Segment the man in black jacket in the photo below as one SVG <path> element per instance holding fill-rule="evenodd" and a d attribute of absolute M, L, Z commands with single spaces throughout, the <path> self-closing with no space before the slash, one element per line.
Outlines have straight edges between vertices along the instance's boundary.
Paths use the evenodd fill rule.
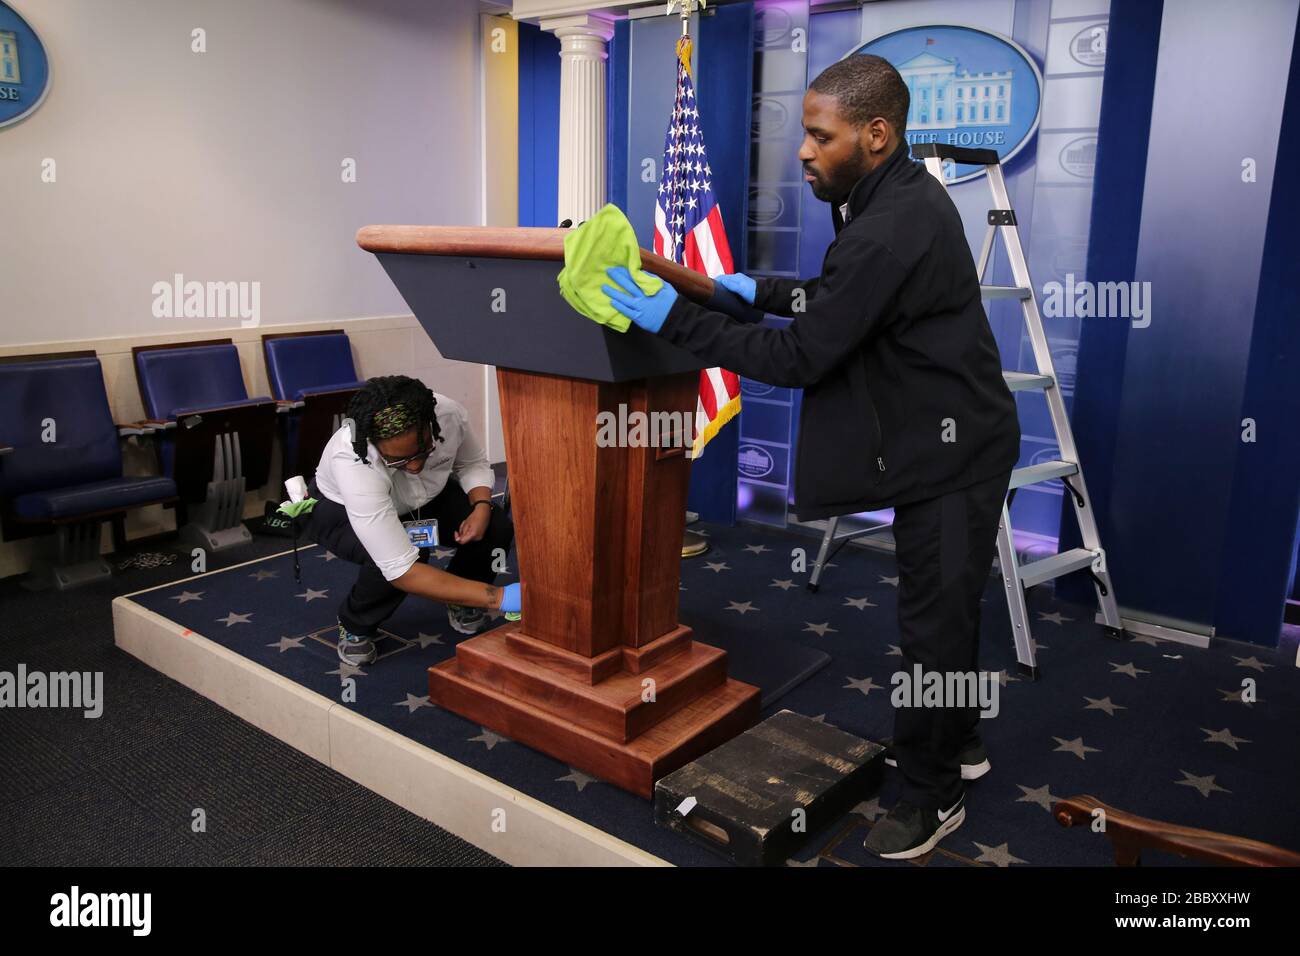
<path fill-rule="evenodd" d="M 815 197 L 830 202 L 836 234 L 817 278 L 804 282 L 733 275 L 716 280 L 764 312 L 794 318 L 783 330 L 742 322 L 687 301 L 667 285 L 653 297 L 642 293 L 625 269 L 611 269 L 610 302 L 642 328 L 656 332 L 705 361 L 762 382 L 804 389 L 795 472 L 795 512 L 802 521 L 892 506 L 899 576 L 898 615 L 905 673 L 976 673 L 980 602 L 991 564 L 1002 507 L 1021 444 L 1015 402 L 1002 377 L 1000 355 L 981 302 L 978 278 L 958 212 L 942 185 L 911 159 L 904 135 L 910 94 L 889 62 L 863 53 L 834 64 L 813 81 L 803 103 L 804 139 L 798 154 Z M 888 859 L 922 856 L 964 820 L 964 783 L 989 769 L 978 731 L 978 709 L 947 700 L 942 708 L 897 708 L 892 758 L 905 778 L 902 798 L 868 835 L 867 848 Z"/>

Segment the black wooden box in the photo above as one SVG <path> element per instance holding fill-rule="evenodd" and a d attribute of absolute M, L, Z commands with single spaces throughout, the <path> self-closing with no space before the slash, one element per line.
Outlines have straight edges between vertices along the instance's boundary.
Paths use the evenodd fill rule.
<path fill-rule="evenodd" d="M 655 789 L 655 819 L 660 825 L 667 826 L 712 849 L 736 863 L 749 866 L 781 864 L 794 853 L 808 836 L 848 811 L 879 788 L 884 768 L 884 747 L 788 710 L 783 710 L 707 754 L 658 780 Z"/>

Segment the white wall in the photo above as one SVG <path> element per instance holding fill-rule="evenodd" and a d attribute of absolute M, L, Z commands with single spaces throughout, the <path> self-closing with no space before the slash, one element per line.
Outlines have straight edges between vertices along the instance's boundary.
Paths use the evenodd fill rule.
<path fill-rule="evenodd" d="M 411 374 L 466 404 L 481 435 L 500 429 L 489 417 L 496 380 L 482 367 L 440 357 L 373 256 L 355 246 L 356 229 L 370 223 L 472 224 L 481 222 L 479 7 L 477 0 L 9 0 L 39 34 L 51 59 L 52 86 L 42 107 L 22 122 L 0 130 L 0 355 L 93 348 L 103 361 L 110 404 L 118 422 L 142 417 L 130 356 L 131 345 L 233 336 L 239 346 L 249 394 L 269 394 L 258 339 L 267 326 L 348 330 L 360 375 Z M 187 280 L 260 283 L 260 328 L 241 328 L 239 318 L 155 318 L 153 285 L 180 272 Z M 130 513 L 130 538 L 174 527 L 172 512 L 154 508 Z M 29 542 L 0 544 L 0 575 L 22 571 L 29 557 Z M 128 473 L 148 473 L 154 454 L 131 444 L 124 448 Z M 249 500 L 248 514 L 261 513 L 261 497 L 278 498 L 280 488 L 271 486 Z M 343 183 L 340 164 L 349 156 L 357 162 L 357 183 Z M 191 31 L 205 29 L 207 53 L 191 52 Z M 56 161 L 57 182 L 41 182 L 42 162 Z"/>
<path fill-rule="evenodd" d="M 470 0 L 15 0 L 14 5 L 41 36 L 52 61 L 52 87 L 44 105 L 21 124 L 0 130 L 0 177 L 5 215 L 0 235 L 0 345 L 175 332 L 182 335 L 231 325 L 228 319 L 154 319 L 152 285 L 180 271 L 190 280 L 260 281 L 262 324 L 408 312 L 402 300 L 372 257 L 354 245 L 357 227 L 382 222 L 478 223 L 477 2 Z M 357 160 L 358 183 L 341 182 L 341 162 L 348 156 Z M 41 162 L 48 157 L 57 161 L 57 183 L 41 183 Z M 191 30 L 206 30 L 207 53 L 191 53 Z"/>

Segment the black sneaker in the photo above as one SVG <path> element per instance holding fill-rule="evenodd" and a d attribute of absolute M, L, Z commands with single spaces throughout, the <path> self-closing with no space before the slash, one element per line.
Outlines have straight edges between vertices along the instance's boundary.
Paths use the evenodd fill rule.
<path fill-rule="evenodd" d="M 372 638 L 353 634 L 340 623 L 338 627 L 339 633 L 337 648 L 338 656 L 342 662 L 356 666 L 372 663 L 376 659 L 377 651 Z"/>
<path fill-rule="evenodd" d="M 991 764 L 988 758 L 982 741 L 979 740 L 963 748 L 959 755 L 961 766 L 961 780 L 966 781 L 971 781 L 979 779 L 991 770 Z M 881 742 L 885 747 L 885 762 L 887 766 L 897 767 L 897 762 L 893 752 L 892 739 L 886 739 Z"/>
<path fill-rule="evenodd" d="M 904 860 L 921 856 L 933 850 L 941 839 L 959 827 L 964 820 L 964 795 L 946 810 L 921 809 L 905 801 L 898 802 L 870 831 L 864 842 L 865 849 L 883 859 Z"/>

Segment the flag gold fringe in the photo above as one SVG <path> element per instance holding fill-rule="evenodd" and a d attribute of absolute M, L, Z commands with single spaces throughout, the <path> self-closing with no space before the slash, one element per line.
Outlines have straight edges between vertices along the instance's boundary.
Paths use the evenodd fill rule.
<path fill-rule="evenodd" d="M 692 450 L 691 458 L 696 459 L 701 457 L 705 446 L 717 433 L 724 426 L 739 413 L 741 405 L 739 394 L 720 408 L 717 415 L 708 423 L 703 432 L 696 436 Z"/>
<path fill-rule="evenodd" d="M 684 68 L 687 74 L 694 76 L 691 72 L 691 59 L 693 48 L 693 42 L 689 35 L 684 34 L 677 42 L 676 49 L 676 53 Z"/>

